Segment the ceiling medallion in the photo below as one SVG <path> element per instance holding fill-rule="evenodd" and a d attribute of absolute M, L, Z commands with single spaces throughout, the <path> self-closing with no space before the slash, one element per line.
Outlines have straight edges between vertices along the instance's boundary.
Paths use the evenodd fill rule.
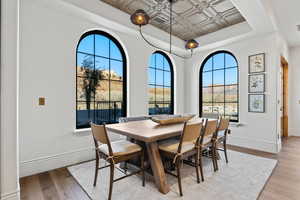
<path fill-rule="evenodd" d="M 199 43 L 195 40 L 193 39 L 186 41 L 185 49 L 186 47 L 186 49 L 191 51 L 191 55 L 188 57 L 182 56 L 172 52 L 172 19 L 173 21 L 172 14 L 172 6 L 175 1 L 176 0 L 169 0 L 170 6 L 169 5 L 170 11 L 170 20 L 169 39 L 170 37 L 169 42 L 170 45 L 169 50 L 164 49 L 153 44 L 148 40 L 147 40 L 143 34 L 142 29 L 142 27 L 148 24 L 149 24 L 150 18 L 149 16 L 144 10 L 140 9 L 136 10 L 131 16 L 130 18 L 132 23 L 138 26 L 139 26 L 139 31 L 143 39 L 151 46 L 158 49 L 169 52 L 169 53 L 182 58 L 187 58 L 192 57 L 193 53 L 193 50 L 199 46 Z"/>

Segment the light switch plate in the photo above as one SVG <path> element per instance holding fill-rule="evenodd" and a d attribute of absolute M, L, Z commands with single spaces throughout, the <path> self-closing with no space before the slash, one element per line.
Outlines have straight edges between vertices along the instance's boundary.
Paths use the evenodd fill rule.
<path fill-rule="evenodd" d="M 44 106 L 45 104 L 45 97 L 39 97 L 39 104 L 40 106 Z"/>

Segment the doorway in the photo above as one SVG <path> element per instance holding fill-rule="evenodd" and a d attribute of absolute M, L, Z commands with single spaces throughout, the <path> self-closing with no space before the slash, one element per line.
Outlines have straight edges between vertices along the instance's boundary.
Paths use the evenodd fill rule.
<path fill-rule="evenodd" d="M 284 57 L 281 57 L 281 85 L 281 99 L 282 97 L 281 104 L 281 136 L 284 137 L 288 137 L 288 63 Z"/>

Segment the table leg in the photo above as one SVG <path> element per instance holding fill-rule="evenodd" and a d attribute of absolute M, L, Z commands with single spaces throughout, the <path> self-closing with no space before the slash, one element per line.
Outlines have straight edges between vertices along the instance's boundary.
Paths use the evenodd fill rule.
<path fill-rule="evenodd" d="M 170 188 L 167 182 L 166 177 L 166 176 L 161 158 L 160 156 L 157 142 L 152 142 L 146 144 L 148 154 L 155 181 L 156 185 L 161 193 L 166 194 L 170 191 Z"/>

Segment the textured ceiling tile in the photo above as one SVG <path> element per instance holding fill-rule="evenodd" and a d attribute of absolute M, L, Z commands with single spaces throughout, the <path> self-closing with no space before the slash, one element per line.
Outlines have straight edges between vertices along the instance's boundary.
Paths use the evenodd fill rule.
<path fill-rule="evenodd" d="M 207 19 L 208 21 L 208 18 L 205 14 L 201 13 L 195 13 L 195 14 L 189 17 L 189 20 L 191 23 L 196 25 L 197 24 L 205 22 Z"/>
<path fill-rule="evenodd" d="M 176 2 L 173 6 L 173 11 L 177 13 L 177 14 L 181 14 L 193 9 L 193 4 L 188 1 L 180 1 Z"/>
<path fill-rule="evenodd" d="M 229 26 L 245 21 L 245 20 L 239 12 L 229 0 L 175 0 L 173 6 L 173 29 L 172 34 L 184 40 L 192 39 L 213 32 L 217 31 Z M 168 0 L 100 0 L 131 15 L 136 9 L 143 9 L 148 13 L 151 19 L 150 23 L 160 29 L 169 32 L 169 13 L 170 5 Z"/>
<path fill-rule="evenodd" d="M 226 11 L 231 9 L 235 7 L 234 6 L 231 2 L 232 1 L 227 1 L 223 0 L 225 1 L 220 1 L 214 4 L 213 5 L 213 6 L 217 12 L 226 12 Z"/>

